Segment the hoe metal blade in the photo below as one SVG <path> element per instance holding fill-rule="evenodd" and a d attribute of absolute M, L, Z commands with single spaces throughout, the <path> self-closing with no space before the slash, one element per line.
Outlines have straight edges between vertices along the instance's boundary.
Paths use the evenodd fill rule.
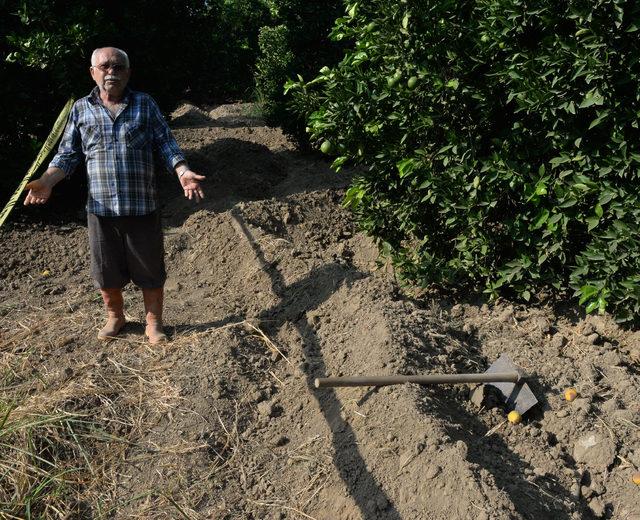
<path fill-rule="evenodd" d="M 539 402 L 523 378 L 516 382 L 487 382 L 486 384 L 490 385 L 498 389 L 503 396 L 509 409 L 513 409 L 523 414 Z M 489 368 L 486 372 L 488 374 L 494 373 L 515 372 L 521 372 L 515 364 L 511 361 L 507 355 L 503 353 Z"/>

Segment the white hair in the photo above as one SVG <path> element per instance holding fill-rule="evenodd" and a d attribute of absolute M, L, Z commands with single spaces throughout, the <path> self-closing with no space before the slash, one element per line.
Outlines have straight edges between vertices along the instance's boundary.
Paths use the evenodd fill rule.
<path fill-rule="evenodd" d="M 105 49 L 110 48 L 114 50 L 117 55 L 121 57 L 124 61 L 127 68 L 130 66 L 129 58 L 126 52 L 118 48 L 112 47 L 105 47 L 101 48 L 97 48 L 92 52 L 91 59 L 91 67 L 96 66 L 97 64 L 98 55 Z"/>

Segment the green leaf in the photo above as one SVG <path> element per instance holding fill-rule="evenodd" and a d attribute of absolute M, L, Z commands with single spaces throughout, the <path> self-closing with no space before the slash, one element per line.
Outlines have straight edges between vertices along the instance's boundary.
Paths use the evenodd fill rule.
<path fill-rule="evenodd" d="M 603 216 L 603 209 L 601 205 L 601 204 L 597 203 L 594 209 L 594 210 L 597 217 L 600 218 Z"/>
<path fill-rule="evenodd" d="M 587 314 L 592 313 L 599 305 L 597 300 L 595 300 L 588 304 L 585 310 Z"/>
<path fill-rule="evenodd" d="M 456 78 L 450 80 L 446 83 L 446 87 L 451 89 L 456 90 L 459 88 L 459 83 L 458 79 L 454 79 Z"/>
<path fill-rule="evenodd" d="M 604 105 L 604 98 L 600 92 L 596 89 L 590 91 L 586 94 L 584 99 L 579 106 L 579 108 L 587 108 L 596 105 Z"/>
<path fill-rule="evenodd" d="M 589 217 L 585 219 L 588 224 L 588 231 L 590 231 L 596 227 L 597 227 L 600 221 L 599 217 Z"/>
<path fill-rule="evenodd" d="M 590 299 L 599 292 L 598 288 L 592 285 L 585 285 L 580 288 L 581 296 L 579 302 L 580 306 L 583 304 Z"/>

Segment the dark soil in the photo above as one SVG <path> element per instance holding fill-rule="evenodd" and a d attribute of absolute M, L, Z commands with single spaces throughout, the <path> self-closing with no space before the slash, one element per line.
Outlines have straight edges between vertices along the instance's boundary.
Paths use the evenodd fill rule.
<path fill-rule="evenodd" d="M 525 306 L 502 301 L 490 305 L 429 295 L 414 298 L 400 293 L 389 270 L 376 263 L 376 247 L 358 232 L 349 213 L 340 206 L 350 176 L 334 174 L 321 157 L 299 153 L 278 129 L 268 128 L 243 105 L 224 105 L 210 112 L 185 104 L 172 115 L 174 132 L 194 168 L 206 175 L 206 200 L 198 206 L 182 198 L 177 181 L 168 175 L 161 180 L 168 278 L 165 323 L 172 342 L 156 349 L 144 344 L 141 294 L 130 286 L 125 294 L 129 322 L 121 338 L 105 344 L 95 338 L 104 316 L 99 296 L 89 279 L 86 228 L 80 216 L 63 224 L 34 223 L 22 207 L 0 233 L 0 368 L 4 374 L 2 393 L 19 403 L 18 412 L 43 413 L 61 410 L 86 413 L 109 437 L 85 441 L 89 458 L 98 470 L 82 484 L 69 518 L 362 519 L 640 519 L 640 489 L 630 479 L 640 466 L 640 332 L 620 329 L 609 317 L 585 317 L 568 305 Z M 540 402 L 517 426 L 506 422 L 507 409 L 492 394 L 480 399 L 472 386 L 315 389 L 312 381 L 319 376 L 484 371 L 503 352 L 530 376 L 530 385 Z M 579 397 L 571 403 L 562 399 L 566 387 L 576 387 Z"/>

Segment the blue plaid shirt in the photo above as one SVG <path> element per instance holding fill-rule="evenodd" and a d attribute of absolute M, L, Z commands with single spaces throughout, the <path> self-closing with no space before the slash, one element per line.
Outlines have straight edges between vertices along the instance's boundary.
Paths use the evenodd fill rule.
<path fill-rule="evenodd" d="M 84 156 L 86 162 L 88 185 L 87 211 L 100 216 L 139 216 L 149 214 L 157 208 L 157 193 L 154 169 L 154 151 L 158 152 L 167 168 L 173 170 L 177 164 L 185 159 L 155 101 L 148 94 L 126 90 L 122 106 L 114 119 L 100 100 L 98 87 L 94 87 L 90 95 L 76 101 L 73 107 L 56 155 L 50 163 L 50 167 L 58 167 L 70 176 Z"/>

